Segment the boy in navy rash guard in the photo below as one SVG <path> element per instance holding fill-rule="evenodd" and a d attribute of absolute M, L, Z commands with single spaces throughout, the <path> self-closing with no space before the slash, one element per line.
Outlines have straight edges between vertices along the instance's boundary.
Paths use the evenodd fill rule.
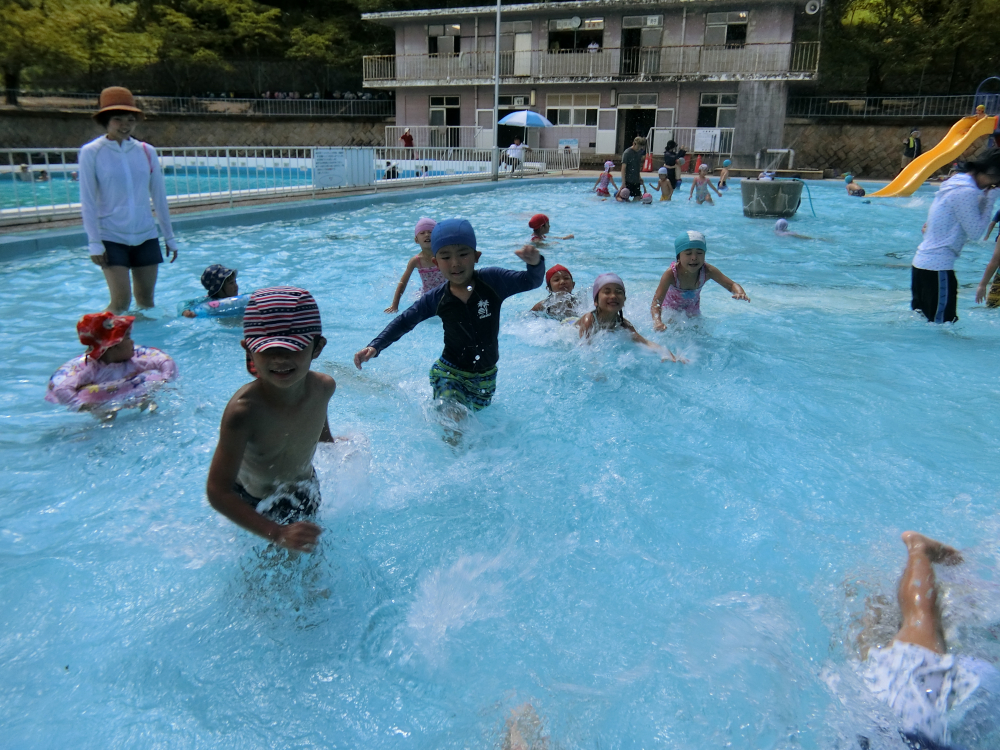
<path fill-rule="evenodd" d="M 476 238 L 471 223 L 462 219 L 448 219 L 437 224 L 432 233 L 431 241 L 434 262 L 448 281 L 426 294 L 396 318 L 366 347 L 355 354 L 354 362 L 358 369 L 421 322 L 436 315 L 442 318 L 444 333 L 444 352 L 431 368 L 430 379 L 435 399 L 457 402 L 474 411 L 490 405 L 496 385 L 500 307 L 506 298 L 541 286 L 545 273 L 544 259 L 533 245 L 526 245 L 514 253 L 527 263 L 527 271 L 514 271 L 493 267 L 475 271 L 475 265 L 482 254 L 476 250 Z"/>

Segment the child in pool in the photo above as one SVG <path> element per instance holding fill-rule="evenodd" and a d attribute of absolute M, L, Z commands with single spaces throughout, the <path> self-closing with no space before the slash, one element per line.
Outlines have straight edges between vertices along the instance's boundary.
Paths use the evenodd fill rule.
<path fill-rule="evenodd" d="M 514 271 L 498 268 L 487 268 L 477 271 L 475 266 L 481 255 L 476 249 L 476 237 L 470 222 L 462 219 L 449 219 L 438 224 L 432 233 L 431 244 L 435 263 L 449 281 L 426 294 L 396 318 L 367 346 L 353 355 L 356 368 L 374 358 L 421 322 L 435 316 L 441 317 L 444 330 L 444 352 L 431 368 L 430 375 L 433 397 L 477 411 L 489 405 L 495 392 L 499 353 L 498 340 L 501 304 L 509 296 L 541 286 L 545 272 L 544 259 L 534 245 L 526 245 L 514 253 L 528 265 L 526 271 Z"/>
<path fill-rule="evenodd" d="M 414 242 L 420 246 L 420 252 L 412 257 L 409 261 L 403 275 L 396 288 L 392 304 L 383 311 L 387 313 L 396 313 L 401 299 L 414 269 L 417 270 L 422 282 L 422 294 L 426 294 L 447 281 L 434 263 L 430 243 L 431 233 L 436 225 L 435 221 L 429 218 L 422 218 L 416 223 Z"/>
<path fill-rule="evenodd" d="M 690 317 L 700 315 L 700 295 L 702 287 L 710 279 L 727 289 L 734 299 L 750 301 L 742 287 L 727 277 L 715 267 L 705 263 L 707 244 L 704 234 L 696 231 L 686 231 L 675 239 L 676 260 L 662 276 L 653 298 L 651 308 L 654 330 L 663 331 L 667 327 L 662 321 L 662 310 L 666 308 L 683 312 Z"/>
<path fill-rule="evenodd" d="M 545 242 L 549 239 L 564 240 L 575 238 L 573 234 L 560 237 L 547 237 L 550 230 L 550 225 L 548 217 L 544 214 L 539 213 L 532 216 L 529 222 L 529 226 L 533 231 L 531 242 L 537 245 Z"/>
<path fill-rule="evenodd" d="M 629 188 L 623 187 L 616 193 L 615 198 L 616 202 L 629 202 L 630 196 L 630 192 Z"/>
<path fill-rule="evenodd" d="M 668 360 L 675 362 L 681 361 L 670 351 L 645 339 L 623 315 L 623 310 L 626 297 L 624 283 L 618 275 L 613 273 L 605 273 L 598 276 L 592 288 L 595 309 L 580 317 L 577 323 L 580 338 L 588 338 L 597 331 L 607 331 L 622 330 L 627 331 L 635 342 L 646 346 L 660 354 L 662 362 Z"/>
<path fill-rule="evenodd" d="M 575 285 L 572 275 L 566 267 L 557 264 L 546 270 L 545 281 L 549 294 L 547 298 L 539 302 L 531 308 L 531 312 L 537 312 L 554 319 L 561 320 L 577 317 L 579 313 L 580 301 L 573 293 Z"/>
<path fill-rule="evenodd" d="M 776 221 L 774 229 L 776 235 L 783 237 L 791 237 L 809 240 L 813 239 L 812 237 L 789 231 L 789 225 L 787 219 L 781 218 Z"/>
<path fill-rule="evenodd" d="M 698 175 L 694 178 L 689 197 L 689 201 L 693 195 L 696 197 L 696 202 L 700 205 L 707 201 L 709 205 L 715 205 L 709 193 L 709 189 L 714 190 L 721 198 L 721 193 L 712 184 L 708 176 L 709 168 L 707 164 L 703 164 L 699 166 Z"/>
<path fill-rule="evenodd" d="M 317 358 L 325 346 L 318 307 L 309 291 L 293 287 L 273 287 L 254 291 L 245 311 L 243 348 L 247 351 L 248 367 L 255 380 L 239 389 L 226 406 L 221 422 L 219 441 L 208 473 L 207 494 L 212 507 L 231 521 L 283 548 L 311 552 L 322 529 L 311 522 L 321 502 L 319 487 L 312 461 L 318 442 L 333 442 L 326 413 L 337 384 L 331 376 L 310 370 L 311 361 Z"/>
<path fill-rule="evenodd" d="M 854 182 L 854 177 L 849 174 L 845 176 L 846 189 L 849 196 L 858 197 L 863 197 L 866 195 L 865 191 L 858 183 Z"/>
<path fill-rule="evenodd" d="M 595 183 L 593 190 L 599 195 L 605 197 L 610 197 L 611 194 L 608 189 L 609 184 L 617 194 L 618 188 L 610 171 L 615 167 L 614 162 L 609 160 L 604 163 L 604 172 L 600 175 Z"/>
<path fill-rule="evenodd" d="M 722 169 L 720 172 L 719 179 L 717 187 L 720 193 L 728 189 L 729 168 L 732 164 L 731 160 L 727 159 L 722 162 Z"/>
<path fill-rule="evenodd" d="M 184 317 L 191 318 L 198 317 L 192 309 L 195 305 L 212 300 L 222 300 L 239 296 L 239 288 L 236 279 L 238 270 L 226 268 L 220 264 L 213 264 L 206 268 L 201 277 L 201 282 L 208 295 L 204 298 L 185 303 L 185 308 L 181 313 Z"/>
<path fill-rule="evenodd" d="M 45 397 L 48 402 L 67 405 L 72 411 L 105 411 L 111 414 L 118 408 L 145 408 L 150 405 L 150 394 L 157 384 L 175 379 L 178 369 L 173 360 L 163 352 L 152 347 L 136 347 L 130 337 L 134 316 L 115 316 L 110 310 L 101 313 L 84 315 L 77 323 L 77 331 L 81 343 L 88 347 L 87 352 L 65 363 L 50 379 Z"/>
<path fill-rule="evenodd" d="M 669 171 L 667 167 L 660 167 L 658 171 L 658 181 L 655 185 L 650 185 L 650 189 L 655 190 L 661 193 L 660 201 L 671 201 L 673 190 L 673 186 L 669 178 Z"/>

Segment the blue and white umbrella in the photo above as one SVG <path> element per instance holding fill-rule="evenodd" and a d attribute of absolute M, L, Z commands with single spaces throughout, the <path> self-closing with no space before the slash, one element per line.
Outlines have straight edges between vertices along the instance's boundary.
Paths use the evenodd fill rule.
<path fill-rule="evenodd" d="M 542 128 L 553 127 L 553 124 L 546 118 L 540 114 L 530 110 L 519 110 L 508 115 L 499 120 L 499 124 L 513 126 L 517 126 L 525 128 L 530 127 L 535 127 Z"/>

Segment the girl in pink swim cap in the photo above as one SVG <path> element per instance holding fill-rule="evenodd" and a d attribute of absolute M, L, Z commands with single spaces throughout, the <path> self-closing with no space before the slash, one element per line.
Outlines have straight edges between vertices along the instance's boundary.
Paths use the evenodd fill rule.
<path fill-rule="evenodd" d="M 578 319 L 577 324 L 580 338 L 589 338 L 598 331 L 612 331 L 623 330 L 629 333 L 632 340 L 649 348 L 661 355 L 661 361 L 683 362 L 687 360 L 680 359 L 669 350 L 647 340 L 639 334 L 634 327 L 623 315 L 624 304 L 626 299 L 624 281 L 615 273 L 603 273 L 596 278 L 592 290 L 595 308 Z"/>
<path fill-rule="evenodd" d="M 420 252 L 412 257 L 409 261 L 403 275 L 396 288 L 392 304 L 383 311 L 386 313 L 397 313 L 399 304 L 414 269 L 418 272 L 422 282 L 421 296 L 447 281 L 433 262 L 433 254 L 431 248 L 431 234 L 437 223 L 432 219 L 424 217 L 417 222 L 414 231 L 414 242 L 420 246 Z"/>

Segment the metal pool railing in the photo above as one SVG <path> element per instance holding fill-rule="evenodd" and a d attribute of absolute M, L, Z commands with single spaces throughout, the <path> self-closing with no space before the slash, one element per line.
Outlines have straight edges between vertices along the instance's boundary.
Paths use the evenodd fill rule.
<path fill-rule="evenodd" d="M 404 147 L 320 149 L 313 147 L 272 148 L 265 147 L 158 148 L 170 205 L 214 204 L 269 197 L 330 195 L 331 191 L 358 188 L 489 179 L 492 173 L 493 149 Z M 0 226 L 80 216 L 78 149 L 0 149 Z M 506 157 L 506 150 L 500 149 L 500 177 L 505 178 L 579 170 L 580 152 L 563 149 L 528 149 L 520 162 Z M 349 177 L 345 171 L 338 187 L 317 187 L 315 160 L 317 152 L 343 152 L 343 161 L 352 163 Z"/>
<path fill-rule="evenodd" d="M 888 118 L 960 117 L 973 115 L 975 108 L 975 96 L 971 94 L 944 96 L 896 96 L 876 97 L 854 96 L 818 97 L 789 97 L 786 116 L 808 118 Z"/>

